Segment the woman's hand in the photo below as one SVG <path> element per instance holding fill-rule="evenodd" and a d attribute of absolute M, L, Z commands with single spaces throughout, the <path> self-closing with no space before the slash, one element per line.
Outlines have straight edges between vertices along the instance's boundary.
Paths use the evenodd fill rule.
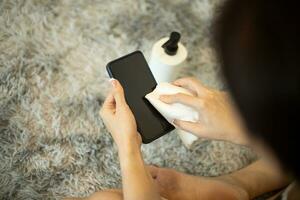
<path fill-rule="evenodd" d="M 143 200 L 159 200 L 160 198 L 158 192 L 148 171 L 147 171 L 140 151 L 141 139 L 140 135 L 137 131 L 137 127 L 135 119 L 130 109 L 125 100 L 123 88 L 117 80 L 113 79 L 111 81 L 113 88 L 103 104 L 100 114 L 109 132 L 110 132 L 118 147 L 122 177 L 123 193 L 123 200 L 130 200 L 136 199 Z"/>
<path fill-rule="evenodd" d="M 239 144 L 248 144 L 248 140 L 245 135 L 245 131 L 240 118 L 226 93 L 208 88 L 201 84 L 201 82 L 195 78 L 183 78 L 175 81 L 173 84 L 187 89 L 192 92 L 194 96 L 190 96 L 185 94 L 180 93 L 173 95 L 164 95 L 160 96 L 160 100 L 166 103 L 181 103 L 194 108 L 198 111 L 200 118 L 198 122 L 191 122 L 176 120 L 174 122 L 175 125 L 184 130 L 192 133 L 196 135 L 196 136 L 213 139 L 230 141 Z"/>
<path fill-rule="evenodd" d="M 134 116 L 126 102 L 123 89 L 120 83 L 115 79 L 111 79 L 111 83 L 113 87 L 111 91 L 104 102 L 101 111 L 100 109 L 100 114 L 102 118 L 104 123 L 111 134 L 118 147 L 119 151 L 123 151 L 129 149 L 127 148 L 139 149 L 141 144 L 141 140 L 140 135 L 137 131 L 137 127 L 136 122 Z"/>

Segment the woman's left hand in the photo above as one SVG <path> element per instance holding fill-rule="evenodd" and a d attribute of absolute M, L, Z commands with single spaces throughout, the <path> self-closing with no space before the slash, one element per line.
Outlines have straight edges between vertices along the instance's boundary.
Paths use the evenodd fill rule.
<path fill-rule="evenodd" d="M 100 111 L 100 114 L 102 118 L 104 123 L 111 134 L 113 138 L 117 145 L 119 152 L 124 150 L 140 148 L 141 143 L 141 139 L 140 135 L 137 131 L 137 127 L 135 119 L 133 114 L 126 102 L 123 89 L 120 83 L 115 79 L 111 79 L 111 83 L 113 87 L 111 91 L 104 102 L 102 107 Z"/>
<path fill-rule="evenodd" d="M 141 141 L 140 135 L 137 131 L 137 125 L 134 116 L 126 102 L 123 89 L 121 85 L 117 80 L 114 79 L 110 81 L 114 87 L 106 99 L 101 109 L 100 113 L 107 128 L 110 132 L 118 147 L 122 177 L 123 199 L 134 199 L 155 200 L 159 200 L 161 199 L 150 174 L 146 169 L 140 149 Z"/>

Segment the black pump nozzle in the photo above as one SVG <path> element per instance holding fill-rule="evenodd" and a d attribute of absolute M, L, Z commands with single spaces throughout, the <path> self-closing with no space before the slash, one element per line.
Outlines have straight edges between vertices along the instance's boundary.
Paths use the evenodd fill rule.
<path fill-rule="evenodd" d="M 165 51 L 168 55 L 172 55 L 171 56 L 176 54 L 178 49 L 178 44 L 181 36 L 180 33 L 176 32 L 172 32 L 170 35 L 170 37 L 168 41 L 162 45 L 162 49 L 163 47 Z"/>

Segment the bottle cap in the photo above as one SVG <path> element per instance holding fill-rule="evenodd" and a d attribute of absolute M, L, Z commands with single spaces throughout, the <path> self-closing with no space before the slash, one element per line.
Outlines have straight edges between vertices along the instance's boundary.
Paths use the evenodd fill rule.
<path fill-rule="evenodd" d="M 178 49 L 178 44 L 181 36 L 180 33 L 176 32 L 172 32 L 170 35 L 170 36 L 169 40 L 162 45 L 162 49 L 163 47 L 166 54 L 171 55 L 171 56 L 176 54 Z"/>

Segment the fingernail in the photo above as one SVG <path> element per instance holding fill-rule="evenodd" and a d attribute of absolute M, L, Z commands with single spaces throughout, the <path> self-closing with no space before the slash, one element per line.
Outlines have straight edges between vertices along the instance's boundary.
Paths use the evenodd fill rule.
<path fill-rule="evenodd" d="M 159 98 L 159 100 L 163 101 L 165 98 L 165 96 L 164 95 L 160 95 Z"/>
<path fill-rule="evenodd" d="M 173 123 L 176 125 L 178 125 L 178 120 L 174 119 L 176 120 L 173 120 Z"/>
<path fill-rule="evenodd" d="M 116 87 L 116 83 L 117 85 L 116 80 L 117 79 L 112 78 L 110 79 L 109 80 L 113 87 Z"/>

